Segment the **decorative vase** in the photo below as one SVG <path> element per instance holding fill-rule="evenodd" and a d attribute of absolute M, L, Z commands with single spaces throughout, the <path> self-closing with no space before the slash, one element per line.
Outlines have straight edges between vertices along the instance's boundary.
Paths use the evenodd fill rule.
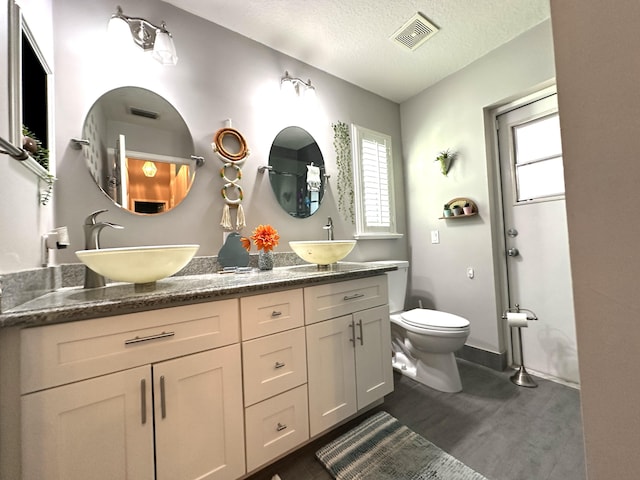
<path fill-rule="evenodd" d="M 273 251 L 268 251 L 260 250 L 258 256 L 258 266 L 260 270 L 272 270 L 274 265 L 274 258 Z"/>

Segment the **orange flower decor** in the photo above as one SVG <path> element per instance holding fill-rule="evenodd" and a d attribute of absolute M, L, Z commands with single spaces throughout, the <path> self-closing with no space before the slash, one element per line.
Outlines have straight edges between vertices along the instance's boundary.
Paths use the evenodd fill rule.
<path fill-rule="evenodd" d="M 251 247 L 251 241 L 250 239 L 245 237 L 241 237 L 240 240 L 243 247 L 245 249 L 248 251 L 250 251 Z"/>
<path fill-rule="evenodd" d="M 277 246 L 280 238 L 276 230 L 269 225 L 260 225 L 255 228 L 251 237 L 258 250 L 263 250 L 266 252 L 273 250 L 273 248 Z M 246 247 L 244 240 L 242 245 Z"/>

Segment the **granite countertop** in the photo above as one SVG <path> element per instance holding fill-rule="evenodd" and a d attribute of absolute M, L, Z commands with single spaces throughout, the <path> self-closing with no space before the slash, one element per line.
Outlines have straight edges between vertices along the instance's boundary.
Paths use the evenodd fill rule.
<path fill-rule="evenodd" d="M 113 283 L 101 288 L 87 289 L 80 287 L 62 288 L 39 297 L 0 314 L 0 328 L 13 326 L 28 327 L 116 315 L 242 296 L 248 294 L 259 294 L 278 289 L 303 287 L 318 284 L 373 276 L 397 269 L 393 265 L 373 263 L 340 262 L 331 266 L 326 270 L 320 270 L 314 265 L 300 265 L 275 268 L 269 271 L 252 270 L 247 273 L 204 274 L 170 277 L 149 285 L 138 285 L 123 283 Z"/>

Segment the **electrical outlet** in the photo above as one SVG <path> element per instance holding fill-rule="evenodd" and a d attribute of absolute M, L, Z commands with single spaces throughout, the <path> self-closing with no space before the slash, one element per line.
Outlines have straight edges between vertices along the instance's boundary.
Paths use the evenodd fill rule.
<path fill-rule="evenodd" d="M 438 230 L 432 230 L 431 233 L 431 243 L 434 244 L 438 244 L 440 243 L 439 232 Z"/>

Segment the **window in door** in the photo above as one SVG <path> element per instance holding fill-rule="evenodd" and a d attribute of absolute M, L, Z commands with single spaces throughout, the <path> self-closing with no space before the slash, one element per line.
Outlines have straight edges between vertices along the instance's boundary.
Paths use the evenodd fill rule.
<path fill-rule="evenodd" d="M 516 203 L 522 203 L 537 200 L 545 200 L 564 196 L 564 180 L 560 131 L 559 116 L 556 112 L 551 114 L 513 127 L 514 155 L 514 180 L 516 188 Z"/>

